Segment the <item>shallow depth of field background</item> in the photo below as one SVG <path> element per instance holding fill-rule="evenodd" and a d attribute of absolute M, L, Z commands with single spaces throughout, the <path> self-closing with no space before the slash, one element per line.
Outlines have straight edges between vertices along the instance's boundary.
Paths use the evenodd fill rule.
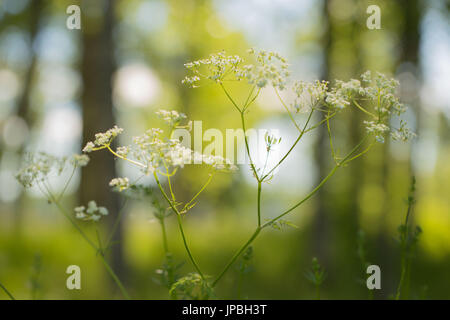
<path fill-rule="evenodd" d="M 403 220 L 410 176 L 417 176 L 417 201 L 413 213 L 413 222 L 424 229 L 412 271 L 411 298 L 450 298 L 450 62 L 450 40 L 449 9 L 447 1 L 367 1 L 345 0 L 322 1 L 256 0 L 146 0 L 88 1 L 0 0 L 0 280 L 18 299 L 32 299 L 30 283 L 39 269 L 37 299 L 97 299 L 121 297 L 98 259 L 64 218 L 34 190 L 25 192 L 14 179 L 23 151 L 42 151 L 61 156 L 79 152 L 86 139 L 117 124 L 127 130 L 118 143 L 127 145 L 133 136 L 161 123 L 152 113 L 160 108 L 180 110 L 194 120 L 203 120 L 203 131 L 209 128 L 239 128 L 239 116 L 217 86 L 189 89 L 180 84 L 186 73 L 183 63 L 223 50 L 246 57 L 246 48 L 253 47 L 277 51 L 289 59 L 294 78 L 306 80 L 337 78 L 347 80 L 368 69 L 393 75 L 401 81 L 401 97 L 409 106 L 407 120 L 418 136 L 411 144 L 389 143 L 377 146 L 365 157 L 340 170 L 322 191 L 288 217 L 299 229 L 267 230 L 254 244 L 253 269 L 243 283 L 243 298 L 301 299 L 314 298 L 314 288 L 303 276 L 315 255 L 327 270 L 328 276 L 323 286 L 322 298 L 367 298 L 367 291 L 359 281 L 365 274 L 356 254 L 358 229 L 367 234 L 368 260 L 382 268 L 382 289 L 375 294 L 375 298 L 389 298 L 395 291 L 400 276 L 400 259 L 396 228 Z M 113 250 L 114 265 L 133 297 L 144 299 L 168 299 L 167 291 L 152 280 L 164 257 L 158 223 L 152 219 L 150 204 L 124 199 L 109 190 L 108 183 L 112 176 L 138 177 L 137 170 L 116 160 L 104 152 L 94 155 L 84 174 L 77 174 L 63 202 L 69 209 L 93 199 L 114 213 L 120 208 L 125 211 L 120 242 Z M 241 165 L 239 173 L 218 175 L 185 220 L 186 231 L 194 254 L 205 273 L 216 276 L 234 252 L 253 231 L 256 211 L 256 189 L 248 167 Z M 319 144 L 320 131 L 315 131 L 296 150 L 263 192 L 263 214 L 267 217 L 275 215 L 302 198 L 332 166 L 327 144 Z M 281 153 L 295 137 L 295 130 L 270 89 L 266 91 L 249 113 L 249 127 L 280 130 L 283 140 Z M 334 126 L 337 143 L 344 148 L 353 145 L 363 133 L 362 118 L 346 111 Z M 177 175 L 175 191 L 185 201 L 200 187 L 207 175 L 199 168 L 189 166 Z M 177 261 L 184 261 L 183 274 L 193 271 L 183 249 L 173 216 L 169 221 L 169 241 Z M 217 288 L 218 298 L 236 298 L 236 269 L 232 268 Z M 67 265 L 80 265 L 82 272 L 82 291 L 68 291 L 65 286 Z M 71 4 L 81 5 L 83 30 L 67 30 L 65 9 Z M 366 9 L 371 3 L 381 6 L 381 30 L 368 30 Z M 244 97 L 246 86 L 232 88 L 236 95 Z M 53 183 L 56 189 L 64 182 L 57 179 Z M 109 232 L 105 220 L 103 234 Z M 0 299 L 8 298 L 0 290 Z"/>

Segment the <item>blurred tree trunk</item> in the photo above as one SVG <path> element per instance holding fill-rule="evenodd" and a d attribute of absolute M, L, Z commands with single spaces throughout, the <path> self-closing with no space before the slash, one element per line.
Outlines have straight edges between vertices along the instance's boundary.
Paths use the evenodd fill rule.
<path fill-rule="evenodd" d="M 115 123 L 113 112 L 112 93 L 112 76 L 115 69 L 113 36 L 115 0 L 84 1 L 82 9 L 83 14 L 82 29 L 83 52 L 81 69 L 83 82 L 82 102 L 83 106 L 83 145 L 88 141 L 93 140 L 95 133 L 103 132 L 112 127 Z M 117 194 L 109 190 L 108 183 L 116 174 L 114 157 L 106 151 L 91 153 L 91 163 L 82 170 L 80 190 L 80 201 L 84 204 L 91 200 L 95 200 L 99 205 L 107 207 L 110 213 L 108 219 L 110 230 L 119 212 L 119 198 Z M 112 247 L 111 256 L 113 268 L 122 279 L 125 275 L 125 266 L 123 261 L 122 230 L 122 222 L 112 240 L 118 242 Z"/>
<path fill-rule="evenodd" d="M 317 206 L 313 223 L 313 246 L 314 254 L 326 265 L 327 261 L 331 259 L 331 252 L 337 252 L 337 246 L 331 251 L 329 247 L 330 242 L 343 247 L 338 252 L 355 252 L 353 246 L 358 227 L 358 195 L 362 179 L 362 165 L 360 159 L 344 169 L 349 178 L 347 184 L 339 187 L 339 196 L 345 197 L 344 201 L 339 202 L 327 190 L 331 189 L 329 185 L 340 182 L 330 182 L 318 191 L 316 199 Z M 350 51 L 348 56 L 356 55 L 356 60 L 344 64 L 349 66 L 344 75 L 333 63 L 332 55 L 337 50 L 341 50 L 335 45 L 341 38 L 358 39 L 357 33 L 360 27 L 354 18 L 349 19 L 347 23 L 336 22 L 332 14 L 329 1 L 324 1 L 324 14 L 326 26 L 323 37 L 324 51 L 324 59 L 322 73 L 322 78 L 330 82 L 331 87 L 336 76 L 345 80 L 350 77 L 356 77 L 360 72 L 361 68 L 359 43 L 355 40 L 346 48 Z M 330 170 L 332 162 L 327 127 L 324 125 L 319 127 L 317 147 L 315 156 L 318 169 L 318 181 L 322 180 Z M 361 139 L 361 117 L 359 112 L 351 112 L 348 127 L 350 128 L 347 149 L 356 145 Z M 331 222 L 337 222 L 332 235 L 330 226 Z M 338 135 L 339 131 L 334 128 L 331 121 L 333 135 Z M 338 236 L 335 242 L 331 240 Z M 354 234 L 354 238 L 348 235 Z"/>
<path fill-rule="evenodd" d="M 17 116 L 23 120 L 30 130 L 32 125 L 32 120 L 30 109 L 30 95 L 32 88 L 33 80 L 36 73 L 37 61 L 37 57 L 33 47 L 37 35 L 39 31 L 39 24 L 40 22 L 44 4 L 42 0 L 33 0 L 28 6 L 28 8 L 23 12 L 28 22 L 28 29 L 30 40 L 30 60 L 28 69 L 24 76 L 23 87 L 21 95 L 18 100 L 17 109 Z M 16 203 L 17 205 L 14 217 L 14 228 L 16 234 L 20 234 L 22 223 L 23 211 L 22 202 L 20 198 Z M 25 148 L 25 141 L 20 147 L 18 151 L 18 155 L 22 155 Z"/>
<path fill-rule="evenodd" d="M 419 64 L 420 27 L 421 11 L 419 0 L 401 0 L 398 4 L 401 10 L 403 24 L 399 35 L 401 52 L 397 66 L 396 74 L 401 76 L 401 89 L 400 96 L 402 101 L 410 107 L 414 114 L 416 122 L 416 133 L 418 133 L 420 126 L 420 107 L 418 102 L 419 96 L 418 96 L 420 79 Z M 397 270 L 398 260 L 398 248 L 393 248 L 392 235 L 388 230 L 387 224 L 388 216 L 391 214 L 398 216 L 398 224 L 402 223 L 403 216 L 404 212 L 392 212 L 392 206 L 389 189 L 393 159 L 390 153 L 389 148 L 390 141 L 386 138 L 386 142 L 383 147 L 382 188 L 385 192 L 381 220 L 381 231 L 378 241 L 378 247 L 383 254 L 381 261 L 385 269 L 383 274 L 386 284 L 383 291 L 386 297 L 390 293 L 395 291 L 399 275 Z M 404 172 L 410 176 L 415 175 L 410 156 L 408 162 L 403 164 L 407 168 Z M 406 180 L 402 185 L 408 186 L 409 180 Z M 411 76 L 403 77 L 402 74 L 410 73 Z M 412 147 L 411 154 L 414 154 L 414 141 Z M 408 189 L 406 187 L 404 191 L 405 196 Z"/>
<path fill-rule="evenodd" d="M 330 238 L 329 231 L 328 220 L 327 216 L 328 212 L 326 204 L 327 200 L 327 195 L 326 188 L 324 187 L 319 189 L 316 195 L 316 208 L 313 221 L 312 232 L 312 252 L 311 254 L 319 259 L 320 263 L 325 266 L 328 264 L 329 257 L 328 246 Z M 318 168 L 317 180 L 320 181 L 326 174 L 329 164 L 329 155 L 327 151 L 327 143 L 328 136 L 326 127 L 320 126 L 318 129 L 318 138 L 315 151 L 315 162 Z M 332 22 L 329 13 L 329 5 L 328 1 L 324 1 L 324 16 L 326 25 L 323 37 L 324 58 L 322 72 L 322 78 L 330 82 L 329 75 L 330 64 L 329 53 L 331 45 L 331 34 Z"/>

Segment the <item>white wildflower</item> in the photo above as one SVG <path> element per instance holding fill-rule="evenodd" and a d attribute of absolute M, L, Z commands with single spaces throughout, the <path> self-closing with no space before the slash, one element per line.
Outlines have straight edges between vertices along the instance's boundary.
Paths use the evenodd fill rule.
<path fill-rule="evenodd" d="M 126 158 L 128 154 L 130 151 L 130 147 L 128 146 L 121 146 L 116 149 L 116 153 L 120 156 Z"/>
<path fill-rule="evenodd" d="M 99 221 L 102 216 L 104 216 L 108 215 L 108 210 L 104 207 L 98 207 L 95 201 L 92 200 L 88 202 L 87 210 L 85 206 L 81 206 L 77 207 L 74 209 L 75 213 L 75 217 L 78 219 L 86 221 L 95 221 L 93 222 Z"/>
<path fill-rule="evenodd" d="M 376 140 L 381 143 L 384 143 L 384 134 L 390 130 L 390 128 L 386 125 L 382 123 L 373 121 L 364 121 L 364 123 L 368 132 L 375 134 Z"/>
<path fill-rule="evenodd" d="M 95 147 L 95 144 L 92 142 L 88 142 L 85 147 L 84 147 L 82 151 L 86 153 L 88 153 L 92 152 Z"/>
<path fill-rule="evenodd" d="M 115 178 L 111 180 L 109 184 L 111 187 L 115 187 L 118 191 L 122 191 L 128 189 L 130 186 L 129 179 L 126 177 L 122 178 Z"/>
<path fill-rule="evenodd" d="M 37 154 L 30 153 L 25 155 L 24 165 L 20 171 L 16 175 L 16 179 L 25 187 L 30 187 L 37 183 L 41 182 L 49 178 L 51 174 L 60 175 L 64 169 L 67 161 L 67 157 L 58 158 L 45 153 L 35 153 Z"/>
<path fill-rule="evenodd" d="M 90 157 L 84 154 L 80 155 L 76 154 L 74 155 L 73 156 L 71 162 L 74 167 L 83 167 L 87 165 L 90 159 L 88 158 Z"/>
<path fill-rule="evenodd" d="M 164 110 L 160 110 L 155 113 L 162 119 L 171 127 L 175 127 L 183 120 L 187 118 L 185 114 L 183 113 L 178 113 L 178 112 L 174 110 L 170 111 Z"/>
<path fill-rule="evenodd" d="M 328 82 L 324 81 L 318 81 L 318 80 L 313 83 L 303 82 L 305 81 L 299 81 L 294 84 L 293 89 L 296 97 L 292 105 L 296 112 L 308 112 L 315 106 L 319 103 L 324 101 L 327 93 L 328 86 Z"/>
<path fill-rule="evenodd" d="M 114 138 L 116 137 L 123 132 L 123 131 L 124 130 L 116 125 L 114 127 L 110 129 L 103 133 L 99 133 L 95 134 L 95 139 L 92 143 L 92 141 L 88 142 L 84 148 L 83 147 L 83 152 L 88 153 L 94 151 L 96 147 L 102 147 L 109 146 Z"/>
<path fill-rule="evenodd" d="M 290 74 L 288 70 L 288 65 L 286 59 L 276 52 L 256 51 L 252 48 L 249 53 L 256 56 L 257 65 L 248 65 L 241 70 L 243 78 L 245 76 L 250 84 L 253 84 L 260 88 L 263 88 L 269 84 L 276 88 L 283 90 L 286 86 L 287 78 Z"/>

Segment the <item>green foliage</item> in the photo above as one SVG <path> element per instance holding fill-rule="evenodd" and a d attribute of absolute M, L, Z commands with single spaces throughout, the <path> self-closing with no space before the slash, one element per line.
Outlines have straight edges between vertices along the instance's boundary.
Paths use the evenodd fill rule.
<path fill-rule="evenodd" d="M 214 297 L 214 293 L 212 288 L 208 284 L 202 276 L 196 273 L 191 273 L 177 280 L 172 286 L 169 292 L 173 298 L 187 299 L 198 300 L 206 300 Z"/>
<path fill-rule="evenodd" d="M 416 181 L 415 177 L 412 176 L 410 190 L 407 200 L 407 211 L 405 217 L 404 223 L 398 227 L 400 252 L 401 252 L 401 273 L 396 295 L 396 301 L 402 298 L 407 299 L 409 298 L 412 261 L 415 257 L 417 246 L 422 230 L 419 226 L 412 226 L 410 222 L 413 206 L 415 202 Z"/>
<path fill-rule="evenodd" d="M 42 285 L 40 279 L 40 277 L 42 269 L 42 259 L 40 255 L 36 254 L 34 258 L 32 272 L 30 279 L 31 292 L 31 296 L 33 300 L 34 300 L 38 299 L 39 295 L 39 291 L 43 290 L 42 289 Z"/>
<path fill-rule="evenodd" d="M 254 269 L 251 264 L 253 257 L 253 247 L 249 246 L 243 254 L 237 267 L 238 273 L 237 294 L 237 299 L 241 299 L 243 283 L 246 275 L 253 271 Z"/>
<path fill-rule="evenodd" d="M 170 290 L 174 284 L 180 277 L 178 271 L 182 268 L 185 263 L 183 262 L 177 264 L 174 260 L 172 253 L 168 252 L 166 255 L 165 260 L 161 268 L 155 271 L 158 276 L 152 279 L 160 285 L 165 287 Z"/>
<path fill-rule="evenodd" d="M 305 274 L 305 278 L 311 282 L 316 288 L 316 297 L 319 301 L 320 297 L 320 288 L 327 276 L 327 274 L 324 268 L 319 264 L 318 260 L 315 256 L 312 260 L 312 265 L 311 269 L 306 271 Z"/>
<path fill-rule="evenodd" d="M 283 219 L 278 219 L 280 220 L 274 221 L 266 220 L 271 223 L 269 225 L 273 228 L 280 231 L 284 228 L 289 227 L 294 228 L 298 228 L 298 226 L 291 222 L 287 220 Z"/>

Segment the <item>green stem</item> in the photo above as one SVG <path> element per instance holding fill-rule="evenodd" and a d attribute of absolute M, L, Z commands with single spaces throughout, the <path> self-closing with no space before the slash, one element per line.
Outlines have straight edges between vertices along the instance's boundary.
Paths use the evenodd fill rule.
<path fill-rule="evenodd" d="M 165 218 L 163 217 L 159 219 L 161 227 L 163 241 L 163 245 L 165 254 L 168 254 L 169 252 L 169 250 L 167 236 L 165 222 Z"/>
<path fill-rule="evenodd" d="M 346 156 L 341 162 L 337 163 L 325 178 L 304 198 L 296 204 L 278 216 L 267 222 L 263 225 L 262 224 L 262 228 L 264 228 L 272 224 L 281 218 L 286 215 L 312 197 L 326 182 L 334 175 L 338 168 L 350 158 L 361 145 L 365 142 L 369 135 L 368 133 Z"/>
<path fill-rule="evenodd" d="M 60 212 L 64 215 L 80 234 L 87 243 L 97 252 L 99 252 L 99 248 L 95 245 L 93 241 L 91 241 L 83 231 L 70 216 L 55 198 L 52 194 L 48 188 L 47 190 L 49 193 L 50 200 L 56 205 Z M 119 279 L 107 262 L 102 254 L 100 254 L 101 259 L 106 268 L 126 299 L 130 299 L 130 297 Z"/>
<path fill-rule="evenodd" d="M 250 165 L 254 174 L 256 179 L 259 181 L 260 181 L 260 179 L 258 175 L 253 161 L 251 157 L 250 152 L 249 145 L 246 132 L 246 128 L 244 114 L 243 112 L 240 113 L 241 117 L 241 123 L 244 134 L 244 140 L 247 153 L 248 157 L 249 157 Z"/>
<path fill-rule="evenodd" d="M 257 201 L 257 211 L 258 221 L 257 219 L 258 228 L 262 227 L 261 226 L 261 197 L 262 185 L 261 181 L 258 181 Z"/>
<path fill-rule="evenodd" d="M 203 191 L 209 184 L 211 181 L 213 177 L 213 173 L 212 172 L 209 176 L 209 177 L 205 183 L 201 188 L 194 196 L 190 201 L 186 203 L 186 204 L 181 212 L 183 212 L 187 209 L 189 208 L 189 207 L 192 203 Z"/>
<path fill-rule="evenodd" d="M 231 101 L 233 105 L 237 110 L 238 111 L 241 113 L 243 112 L 241 110 L 236 103 L 232 98 L 228 92 L 225 88 L 222 83 L 219 83 L 221 87 L 230 101 Z"/>
<path fill-rule="evenodd" d="M 280 95 L 279 94 L 278 90 L 275 87 L 274 89 L 278 98 L 283 106 L 287 112 L 289 116 L 291 121 L 292 121 L 294 125 L 297 129 L 298 131 L 302 133 L 304 131 L 300 129 L 300 128 L 292 115 L 292 114 L 287 106 L 284 102 Z"/>
<path fill-rule="evenodd" d="M 329 113 L 328 113 L 326 122 L 327 126 L 327 129 L 330 143 L 330 147 L 332 154 L 333 159 L 336 164 L 337 162 L 337 158 L 334 149 L 332 138 L 331 130 L 328 117 L 329 117 Z"/>
<path fill-rule="evenodd" d="M 333 168 L 330 172 L 308 195 L 295 205 L 283 213 L 264 224 L 260 227 L 257 227 L 255 231 L 249 239 L 234 255 L 213 283 L 211 287 L 214 287 L 220 279 L 221 279 L 231 266 L 237 259 L 256 238 L 260 234 L 261 230 L 265 228 L 289 213 L 296 208 L 302 204 L 314 195 L 334 174 L 344 161 L 351 157 L 352 154 L 365 142 L 369 135 L 368 133 L 347 155 L 344 159 Z"/>
<path fill-rule="evenodd" d="M 217 283 L 224 275 L 237 259 L 246 249 L 255 239 L 257 237 L 261 230 L 262 229 L 258 227 L 246 243 L 238 250 L 227 264 L 223 270 L 212 284 L 213 285 L 210 286 L 215 287 Z"/>
<path fill-rule="evenodd" d="M 196 270 L 203 280 L 205 280 L 205 278 L 192 255 L 188 245 L 187 242 L 184 231 L 182 223 L 181 215 L 177 208 L 175 207 L 173 203 L 169 198 L 163 188 L 155 171 L 154 173 L 154 177 L 157 184 L 161 192 L 168 203 L 172 209 L 176 214 L 179 228 L 181 234 L 185 249 L 188 255 L 190 260 L 194 266 Z"/>
<path fill-rule="evenodd" d="M 124 297 L 128 300 L 130 300 L 131 299 L 127 292 L 125 288 L 118 277 L 112 269 L 108 263 L 105 258 L 102 254 L 99 254 L 100 258 L 110 275 L 116 283 Z"/>
<path fill-rule="evenodd" d="M 15 300 L 14 296 L 8 291 L 4 285 L 0 282 L 0 288 L 4 289 L 3 290 L 8 296 L 11 300 Z"/>
<path fill-rule="evenodd" d="M 301 130 L 299 135 L 294 143 L 288 151 L 276 165 L 266 174 L 260 179 L 263 180 L 267 177 L 277 168 L 278 168 L 289 155 L 307 131 L 305 130 L 311 119 L 314 111 L 314 109 L 312 109 L 305 124 L 303 128 L 303 130 Z"/>
<path fill-rule="evenodd" d="M 62 198 L 65 192 L 73 177 L 76 171 L 77 166 L 74 166 L 70 176 L 65 185 L 63 188 L 62 192 L 61 193 L 58 197 L 58 202 Z"/>
<path fill-rule="evenodd" d="M 357 100 L 353 100 L 353 102 L 357 108 L 364 112 L 365 113 L 376 119 L 377 119 L 377 116 L 368 111 L 355 101 Z"/>

